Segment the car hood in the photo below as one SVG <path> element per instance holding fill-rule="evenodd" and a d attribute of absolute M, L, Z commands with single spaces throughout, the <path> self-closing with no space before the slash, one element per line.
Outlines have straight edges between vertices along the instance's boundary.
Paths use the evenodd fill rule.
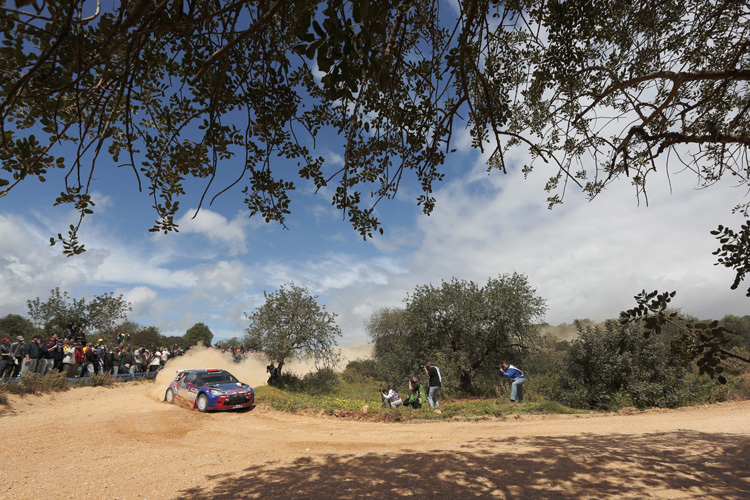
<path fill-rule="evenodd" d="M 250 390 L 250 388 L 240 383 L 226 383 L 222 384 L 217 384 L 206 386 L 213 389 L 217 389 L 228 393 L 245 392 Z"/>

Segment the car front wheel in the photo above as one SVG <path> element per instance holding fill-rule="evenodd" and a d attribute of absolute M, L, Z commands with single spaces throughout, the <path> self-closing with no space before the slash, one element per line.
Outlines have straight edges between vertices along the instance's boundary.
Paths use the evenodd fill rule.
<path fill-rule="evenodd" d="M 197 399 L 196 405 L 199 411 L 202 412 L 206 412 L 208 403 L 207 398 L 204 394 L 200 394 Z"/>
<path fill-rule="evenodd" d="M 165 396 L 165 401 L 168 403 L 173 403 L 174 399 L 174 393 L 173 389 L 169 388 L 170 389 L 167 389 Z"/>

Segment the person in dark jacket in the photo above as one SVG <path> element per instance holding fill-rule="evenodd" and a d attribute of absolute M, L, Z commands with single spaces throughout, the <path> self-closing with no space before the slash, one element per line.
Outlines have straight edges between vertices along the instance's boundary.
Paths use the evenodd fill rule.
<path fill-rule="evenodd" d="M 438 367 L 434 366 L 431 362 L 427 362 L 424 369 L 429 379 L 428 384 L 428 392 L 427 399 L 430 406 L 431 407 L 439 410 L 440 406 L 437 397 L 438 391 L 442 384 L 442 379 L 440 371 Z"/>
<path fill-rule="evenodd" d="M 38 371 L 43 376 L 47 374 L 51 369 L 54 362 L 53 358 L 55 343 L 54 337 L 49 339 L 46 343 L 41 343 L 40 346 L 41 354 L 40 361 L 40 365 Z"/>
<path fill-rule="evenodd" d="M 32 341 L 26 344 L 24 351 L 25 358 L 21 373 L 30 372 L 36 372 L 39 367 L 39 361 L 41 357 L 40 340 L 39 335 L 35 335 L 32 339 Z"/>
<path fill-rule="evenodd" d="M 52 350 L 52 361 L 53 359 L 51 370 L 55 370 L 59 372 L 63 371 L 62 361 L 64 357 L 64 343 L 59 338 L 55 340 L 55 344 Z"/>
<path fill-rule="evenodd" d="M 3 378 L 7 372 L 9 377 L 12 372 L 13 362 L 12 357 L 10 351 L 10 339 L 6 337 L 2 339 L 2 344 L 0 344 L 0 378 Z"/>

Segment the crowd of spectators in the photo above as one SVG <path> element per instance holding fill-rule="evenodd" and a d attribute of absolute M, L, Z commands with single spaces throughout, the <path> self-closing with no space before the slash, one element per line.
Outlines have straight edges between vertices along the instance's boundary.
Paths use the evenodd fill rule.
<path fill-rule="evenodd" d="M 184 352 L 178 345 L 158 347 L 151 351 L 144 347 L 134 348 L 122 342 L 126 339 L 118 334 L 115 345 L 107 345 L 103 339 L 93 342 L 86 342 L 85 337 L 59 337 L 55 334 L 45 341 L 40 335 L 34 335 L 30 341 L 26 342 L 23 336 L 18 336 L 12 344 L 9 338 L 3 338 L 0 347 L 0 377 L 15 377 L 27 372 L 37 372 L 43 376 L 52 371 L 64 372 L 68 378 L 86 377 L 100 373 L 121 374 L 152 373 L 160 370 L 170 357 L 181 356 Z"/>

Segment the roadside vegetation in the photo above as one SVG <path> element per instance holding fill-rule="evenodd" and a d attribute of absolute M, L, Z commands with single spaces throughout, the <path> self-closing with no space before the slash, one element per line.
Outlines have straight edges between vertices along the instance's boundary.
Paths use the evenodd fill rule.
<path fill-rule="evenodd" d="M 20 379 L 9 380 L 0 384 L 0 406 L 8 405 L 8 394 L 24 396 L 27 395 L 37 395 L 58 392 L 63 392 L 72 388 L 81 387 L 110 386 L 123 383 L 138 383 L 138 381 L 123 381 L 111 376 L 108 374 L 98 374 L 90 376 L 87 380 L 83 379 L 77 382 L 69 382 L 64 373 L 53 371 L 42 377 L 39 373 L 26 372 L 21 375 Z"/>
<path fill-rule="evenodd" d="M 418 287 L 404 299 L 404 306 L 376 310 L 365 324 L 372 346 L 372 358 L 352 361 L 342 367 L 335 345 L 340 332 L 333 313 L 328 313 L 307 290 L 292 284 L 266 296 L 266 303 L 247 316 L 250 324 L 244 337 L 233 344 L 264 352 L 277 365 L 278 381 L 273 387 L 257 387 L 257 401 L 283 411 L 302 411 L 343 417 L 394 420 L 415 419 L 492 418 L 521 413 L 562 413 L 582 411 L 615 411 L 625 408 L 668 408 L 750 398 L 750 317 L 727 316 L 720 321 L 700 321 L 670 308 L 674 293 L 636 295 L 637 307 L 603 323 L 576 321 L 564 339 L 549 332 L 556 330 L 542 323 L 547 306 L 523 274 L 512 273 L 490 278 L 484 285 L 457 279 Z M 425 383 L 424 365 L 429 361 L 441 369 L 440 412 L 432 411 L 425 401 L 422 409 L 403 408 L 396 411 L 381 407 L 380 389 L 390 385 L 404 399 L 409 396 L 407 380 L 415 374 Z M 0 405 L 8 403 L 5 394 L 36 394 L 66 390 L 72 385 L 58 372 L 46 376 L 26 372 L 20 379 L 0 384 Z M 510 385 L 497 369 L 506 360 L 525 372 L 525 404 L 509 405 Z M 294 357 L 313 358 L 320 368 L 303 376 L 285 370 L 285 360 Z M 52 329 L 66 325 L 71 315 L 43 312 L 62 301 L 52 299 L 37 308 L 52 320 L 36 322 Z M 75 385 L 107 386 L 117 382 L 106 374 Z M 213 334 L 200 323 L 191 330 L 205 336 Z M 5 321 L 17 330 L 20 317 L 8 316 Z M 70 307 L 57 307 L 65 313 Z"/>

